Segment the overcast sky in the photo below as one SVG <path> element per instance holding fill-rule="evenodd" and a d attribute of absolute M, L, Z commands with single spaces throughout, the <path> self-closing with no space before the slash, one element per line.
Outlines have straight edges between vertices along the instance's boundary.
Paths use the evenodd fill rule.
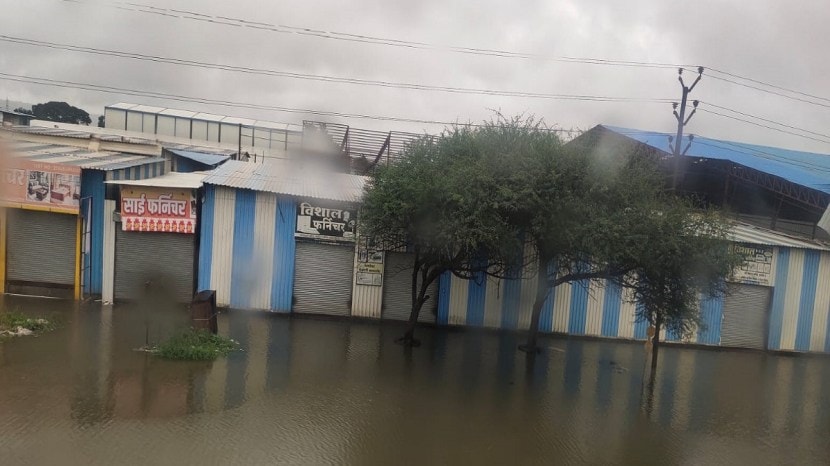
<path fill-rule="evenodd" d="M 830 15 L 826 0 L 800 0 L 797 8 L 779 0 L 703 0 L 682 2 L 657 0 L 537 1 L 494 1 L 372 0 L 349 2 L 338 0 L 264 1 L 172 0 L 134 0 L 142 4 L 268 23 L 445 45 L 506 50 L 542 55 L 704 65 L 823 97 L 830 97 L 827 25 Z M 645 98 L 680 98 L 675 70 L 577 64 L 545 60 L 493 57 L 367 44 L 236 27 L 113 8 L 116 1 L 0 0 L 0 35 L 214 63 L 301 73 L 434 85 L 543 93 Z M 501 96 L 467 95 L 311 81 L 196 68 L 21 45 L 0 41 L 0 73 L 275 106 L 443 121 L 479 121 L 490 117 L 494 108 L 505 114 L 533 114 L 558 127 L 587 129 L 601 123 L 658 131 L 672 131 L 675 125 L 670 104 L 568 101 Z M 830 99 L 817 106 L 704 77 L 692 97 L 817 133 L 830 134 Z M 0 80 L 0 98 L 34 103 L 62 99 L 98 115 L 106 104 L 123 101 L 298 124 L 304 115 L 215 106 L 35 85 Z M 830 145 L 699 112 L 689 125 L 687 131 L 711 137 L 829 153 Z M 313 117 L 332 120 L 358 127 L 435 132 L 441 127 L 411 123 Z"/>

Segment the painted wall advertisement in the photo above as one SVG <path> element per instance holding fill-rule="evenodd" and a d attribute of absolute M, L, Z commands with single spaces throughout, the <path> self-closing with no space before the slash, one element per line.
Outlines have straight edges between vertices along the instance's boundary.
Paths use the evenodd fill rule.
<path fill-rule="evenodd" d="M 374 242 L 365 237 L 361 237 L 358 242 L 357 264 L 355 278 L 357 285 L 376 286 L 382 286 L 383 282 L 384 260 L 384 252 L 376 248 Z"/>
<path fill-rule="evenodd" d="M 80 167 L 49 163 L 11 157 L 6 159 L 2 171 L 2 190 L 0 194 L 4 203 L 13 205 L 17 204 L 42 207 L 53 207 L 78 212 L 80 203 L 81 185 L 80 179 L 81 171 Z"/>
<path fill-rule="evenodd" d="M 735 251 L 745 256 L 745 262 L 734 271 L 733 281 L 740 283 L 768 286 L 773 286 L 773 272 L 774 249 L 773 247 L 751 245 L 735 245 Z"/>
<path fill-rule="evenodd" d="M 301 202 L 298 207 L 296 232 L 310 235 L 335 237 L 353 239 L 355 235 L 356 217 L 355 211 L 327 207 L 307 202 Z"/>
<path fill-rule="evenodd" d="M 192 191 L 188 189 L 165 188 L 122 185 L 121 190 L 121 216 L 122 230 L 127 231 L 154 232 L 163 232 L 189 234 L 195 233 L 196 221 L 196 201 Z"/>

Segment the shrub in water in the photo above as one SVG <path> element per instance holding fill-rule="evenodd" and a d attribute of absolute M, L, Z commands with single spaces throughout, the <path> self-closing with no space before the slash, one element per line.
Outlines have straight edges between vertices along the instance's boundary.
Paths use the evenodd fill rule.
<path fill-rule="evenodd" d="M 41 318 L 33 318 L 19 312 L 13 311 L 14 312 L 0 313 L 0 334 L 17 334 L 21 328 L 34 333 L 37 333 L 53 329 L 54 325 L 48 320 Z"/>
<path fill-rule="evenodd" d="M 183 360 L 213 360 L 220 356 L 226 355 L 231 351 L 237 348 L 237 344 L 232 340 L 223 336 L 215 335 L 206 330 L 190 329 L 176 335 L 160 345 L 155 349 L 155 353 L 159 356 L 166 359 Z"/>

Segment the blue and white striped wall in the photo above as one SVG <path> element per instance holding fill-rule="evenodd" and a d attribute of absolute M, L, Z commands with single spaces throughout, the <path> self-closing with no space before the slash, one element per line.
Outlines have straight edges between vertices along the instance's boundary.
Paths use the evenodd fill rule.
<path fill-rule="evenodd" d="M 772 301 L 769 312 L 769 334 L 768 349 L 775 350 L 830 353 L 830 252 L 780 247 L 775 250 L 775 263 Z M 542 311 L 539 328 L 543 332 L 642 340 L 646 338 L 647 324 L 635 320 L 636 305 L 624 296 L 620 288 L 607 282 L 583 281 L 561 285 L 551 291 Z M 525 330 L 529 325 L 536 284 L 535 278 L 510 280 L 479 277 L 475 280 L 464 280 L 446 273 L 440 280 L 438 324 Z M 702 297 L 700 301 L 701 318 L 704 325 L 689 342 L 706 345 L 720 345 L 724 297 Z M 679 341 L 678 336 L 663 332 L 662 337 L 667 341 Z"/>
<path fill-rule="evenodd" d="M 541 332 L 629 339 L 646 339 L 647 323 L 636 321 L 635 315 L 636 309 L 619 286 L 603 281 L 581 281 L 563 284 L 551 290 L 543 307 L 539 325 Z M 441 279 L 438 318 L 439 324 L 471 326 L 519 330 L 527 329 L 530 324 L 530 315 L 536 291 L 536 278 L 509 280 L 492 278 L 473 280 L 465 280 L 446 274 Z M 717 325 L 707 325 L 703 331 L 698 332 L 693 342 L 701 344 L 718 344 L 720 340 L 720 320 L 722 316 L 722 299 L 703 299 L 701 303 L 701 310 L 705 321 L 711 321 Z M 676 336 L 663 334 L 667 341 L 679 341 Z"/>
<path fill-rule="evenodd" d="M 293 292 L 295 255 L 296 203 L 292 200 L 280 198 L 272 193 L 205 185 L 205 198 L 202 206 L 201 241 L 199 253 L 198 290 L 211 289 L 216 291 L 217 305 L 239 309 L 251 309 L 290 312 Z"/>
<path fill-rule="evenodd" d="M 773 297 L 769 320 L 768 349 L 790 351 L 830 352 L 830 329 L 828 318 L 830 311 L 830 252 L 824 251 L 784 248 L 776 248 Z"/>

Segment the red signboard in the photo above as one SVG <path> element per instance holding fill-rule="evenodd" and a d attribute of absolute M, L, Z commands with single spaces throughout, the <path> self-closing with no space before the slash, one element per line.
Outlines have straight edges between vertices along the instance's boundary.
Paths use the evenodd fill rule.
<path fill-rule="evenodd" d="M 191 189 L 178 189 L 123 185 L 121 189 L 121 214 L 122 230 L 127 231 L 160 232 L 191 234 L 195 233 L 196 219 L 196 206 L 195 198 Z"/>

